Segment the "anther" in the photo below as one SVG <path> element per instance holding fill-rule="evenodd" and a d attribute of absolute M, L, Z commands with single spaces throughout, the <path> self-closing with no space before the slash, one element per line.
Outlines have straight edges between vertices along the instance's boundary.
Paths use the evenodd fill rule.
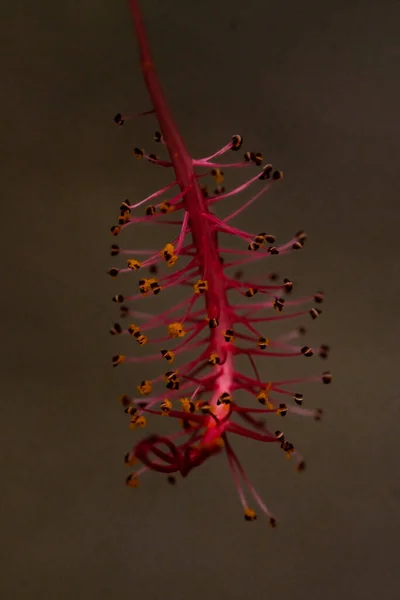
<path fill-rule="evenodd" d="M 309 357 L 313 356 L 313 352 L 312 349 L 307 346 L 305 346 L 301 348 L 301 352 L 304 356 Z"/>
<path fill-rule="evenodd" d="M 321 409 L 316 409 L 314 417 L 315 422 L 316 421 L 320 421 L 322 418 L 323 414 L 323 410 Z"/>
<path fill-rule="evenodd" d="M 190 413 L 194 413 L 195 411 L 195 406 L 193 402 L 188 398 L 181 398 L 180 401 L 182 405 L 184 412 Z"/>
<path fill-rule="evenodd" d="M 128 487 L 137 488 L 139 485 L 139 480 L 133 473 L 126 478 L 126 484 Z"/>
<path fill-rule="evenodd" d="M 138 459 L 136 457 L 132 452 L 129 452 L 125 454 L 124 459 L 124 463 L 129 466 L 133 466 L 137 463 Z"/>
<path fill-rule="evenodd" d="M 126 211 L 118 217 L 118 223 L 119 225 L 123 225 L 129 222 L 130 214 Z"/>
<path fill-rule="evenodd" d="M 134 156 L 138 159 L 142 159 L 144 155 L 144 150 L 136 147 L 133 151 Z"/>
<path fill-rule="evenodd" d="M 286 404 L 282 403 L 278 405 L 280 406 L 279 407 L 276 412 L 277 412 L 277 414 L 283 417 L 286 416 L 287 412 L 287 408 Z"/>
<path fill-rule="evenodd" d="M 283 172 L 280 170 L 274 170 L 272 174 L 272 179 L 275 181 L 281 180 L 283 177 Z"/>
<path fill-rule="evenodd" d="M 286 278 L 284 278 L 284 288 L 286 293 L 288 293 L 292 292 L 293 288 L 293 283 L 290 279 Z"/>
<path fill-rule="evenodd" d="M 244 511 L 244 517 L 246 521 L 252 521 L 256 520 L 257 516 L 256 512 L 253 510 L 249 508 L 245 508 Z"/>
<path fill-rule="evenodd" d="M 221 169 L 217 168 L 211 170 L 211 174 L 215 180 L 218 186 L 224 181 L 224 173 Z"/>
<path fill-rule="evenodd" d="M 129 314 L 129 309 L 126 305 L 120 307 L 120 317 L 122 318 L 126 318 Z"/>
<path fill-rule="evenodd" d="M 112 301 L 118 304 L 119 304 L 123 303 L 124 299 L 124 296 L 120 294 L 116 294 L 112 299 Z"/>
<path fill-rule="evenodd" d="M 170 202 L 166 201 L 159 205 L 159 210 L 162 214 L 166 214 L 170 212 L 174 211 L 174 207 Z"/>
<path fill-rule="evenodd" d="M 265 180 L 270 179 L 273 169 L 272 165 L 270 164 L 268 164 L 264 166 L 262 171 L 259 177 L 260 180 Z"/>
<path fill-rule="evenodd" d="M 161 403 L 160 408 L 160 409 L 163 415 L 169 415 L 170 412 L 172 408 L 172 404 L 170 400 L 168 399 L 166 399 Z"/>
<path fill-rule="evenodd" d="M 282 312 L 283 310 L 284 305 L 285 301 L 284 298 L 275 298 L 273 305 L 273 306 L 277 312 Z"/>
<path fill-rule="evenodd" d="M 207 318 L 208 324 L 210 329 L 214 329 L 214 328 L 218 327 L 219 323 L 219 322 L 217 318 Z"/>
<path fill-rule="evenodd" d="M 208 198 L 209 195 L 208 188 L 206 185 L 201 185 L 200 188 L 202 194 L 204 198 Z"/>
<path fill-rule="evenodd" d="M 295 236 L 296 238 L 301 244 L 303 246 L 307 238 L 307 236 L 304 230 L 298 230 Z"/>
<path fill-rule="evenodd" d="M 121 213 L 123 213 L 127 212 L 131 213 L 130 205 L 128 200 L 126 200 L 121 203 L 120 208 Z"/>
<path fill-rule="evenodd" d="M 111 234 L 114 236 L 118 236 L 121 231 L 121 227 L 117 225 L 110 227 Z"/>
<path fill-rule="evenodd" d="M 148 380 L 143 380 L 137 387 L 138 391 L 143 395 L 147 395 L 151 393 L 152 389 L 152 385 L 150 381 Z"/>
<path fill-rule="evenodd" d="M 220 358 L 217 354 L 213 353 L 212 353 L 209 358 L 208 361 L 209 364 L 214 366 L 221 363 L 221 359 Z"/>
<path fill-rule="evenodd" d="M 110 334 L 112 335 L 116 335 L 121 334 L 122 330 L 122 329 L 119 323 L 114 323 L 113 327 L 110 330 Z"/>
<path fill-rule="evenodd" d="M 124 124 L 124 120 L 121 114 L 122 113 L 117 113 L 113 119 L 116 125 L 121 126 Z"/>
<path fill-rule="evenodd" d="M 161 354 L 163 358 L 167 360 L 167 362 L 171 364 L 174 360 L 175 358 L 175 354 L 173 351 L 167 350 L 161 350 Z"/>
<path fill-rule="evenodd" d="M 140 269 L 142 263 L 139 261 L 135 259 L 128 259 L 127 262 L 128 267 L 131 269 L 136 271 Z"/>
<path fill-rule="evenodd" d="M 260 337 L 257 342 L 257 345 L 259 349 L 265 350 L 270 344 L 270 343 L 269 339 L 264 337 Z"/>
<path fill-rule="evenodd" d="M 198 280 L 193 286 L 194 292 L 197 294 L 202 294 L 208 290 L 208 281 L 204 280 Z"/>
<path fill-rule="evenodd" d="M 115 268 L 113 268 L 109 270 L 108 273 L 112 278 L 116 278 L 117 277 L 119 273 L 119 269 Z"/>
<path fill-rule="evenodd" d="M 294 400 L 297 405 L 301 406 L 303 402 L 303 394 L 301 393 L 295 393 L 293 397 Z"/>
<path fill-rule="evenodd" d="M 131 398 L 126 394 L 124 394 L 120 396 L 120 401 L 123 407 L 127 407 L 131 406 Z"/>
<path fill-rule="evenodd" d="M 213 190 L 215 195 L 220 195 L 224 193 L 225 193 L 226 189 L 224 186 L 219 186 Z"/>
<path fill-rule="evenodd" d="M 276 528 L 277 524 L 277 522 L 275 518 L 274 517 L 270 517 L 269 520 L 269 524 L 272 528 Z"/>
<path fill-rule="evenodd" d="M 168 333 L 169 337 L 175 338 L 184 337 L 186 334 L 183 324 L 178 322 L 176 322 L 168 325 Z"/>
<path fill-rule="evenodd" d="M 222 332 L 222 334 L 226 342 L 233 342 L 235 339 L 234 335 L 234 331 L 231 329 L 229 329 Z"/>
<path fill-rule="evenodd" d="M 319 317 L 322 312 L 322 311 L 316 308 L 311 308 L 313 309 L 310 309 L 309 313 L 312 319 L 314 320 Z"/>
<path fill-rule="evenodd" d="M 237 134 L 232 136 L 232 142 L 231 149 L 234 151 L 238 151 L 241 147 L 243 142 L 243 138 L 239 135 Z"/>
<path fill-rule="evenodd" d="M 222 403 L 225 404 L 230 404 L 232 400 L 232 399 L 231 395 L 227 392 L 225 392 L 218 398 L 217 403 L 218 405 Z"/>
<path fill-rule="evenodd" d="M 329 354 L 330 349 L 331 348 L 327 345 L 324 344 L 320 346 L 319 353 L 320 358 L 325 359 L 323 360 L 327 359 Z"/>
<path fill-rule="evenodd" d="M 160 254 L 164 259 L 169 267 L 174 265 L 178 259 L 178 257 L 175 253 L 175 249 L 173 245 L 169 243 L 163 248 L 163 249 Z"/>
<path fill-rule="evenodd" d="M 111 256 L 116 256 L 120 253 L 120 249 L 118 245 L 114 245 L 114 243 L 111 247 Z"/>
<path fill-rule="evenodd" d="M 322 374 L 322 382 L 325 384 L 330 384 L 331 382 L 333 377 L 331 372 L 329 371 L 327 371 Z"/>
<path fill-rule="evenodd" d="M 125 356 L 121 354 L 117 354 L 119 355 L 114 355 L 112 358 L 112 363 L 113 367 L 116 367 L 123 363 L 125 360 Z"/>
<path fill-rule="evenodd" d="M 153 216 L 155 214 L 156 210 L 157 209 L 153 206 L 148 206 L 145 212 L 146 216 Z"/>
<path fill-rule="evenodd" d="M 253 297 L 258 291 L 256 288 L 248 288 L 245 293 L 245 296 L 251 298 L 249 297 Z"/>

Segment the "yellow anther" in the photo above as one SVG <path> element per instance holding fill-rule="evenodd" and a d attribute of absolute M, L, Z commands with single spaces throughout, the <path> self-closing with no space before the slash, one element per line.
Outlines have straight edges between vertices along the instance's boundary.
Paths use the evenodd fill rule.
<path fill-rule="evenodd" d="M 130 216 L 130 211 L 125 211 L 119 215 L 118 218 L 118 223 L 119 225 L 123 225 L 129 222 Z"/>
<path fill-rule="evenodd" d="M 133 270 L 139 270 L 142 264 L 141 262 L 135 259 L 128 259 L 127 262 L 129 268 Z"/>
<path fill-rule="evenodd" d="M 132 430 L 136 429 L 136 422 L 138 417 L 134 415 L 133 415 L 131 419 L 129 424 L 129 428 Z"/>
<path fill-rule="evenodd" d="M 270 341 L 269 339 L 264 337 L 260 337 L 257 342 L 257 346 L 261 349 L 263 350 L 270 346 Z"/>
<path fill-rule="evenodd" d="M 151 292 L 156 295 L 157 294 L 161 291 L 161 288 L 157 280 L 153 278 L 144 278 L 139 280 L 139 290 L 142 295 L 146 295 L 150 292 Z"/>
<path fill-rule="evenodd" d="M 218 398 L 217 403 L 218 404 L 222 404 L 220 403 L 226 404 L 230 404 L 232 400 L 232 399 L 231 395 L 227 392 L 225 392 Z"/>
<path fill-rule="evenodd" d="M 172 402 L 168 399 L 167 398 L 161 403 L 160 408 L 163 415 L 169 415 L 170 411 L 172 408 Z"/>
<path fill-rule="evenodd" d="M 137 457 L 131 452 L 127 452 L 129 453 L 125 454 L 124 461 L 125 464 L 129 466 L 134 466 L 138 461 Z"/>
<path fill-rule="evenodd" d="M 269 393 L 272 387 L 272 383 L 270 382 L 269 382 L 266 387 L 265 389 L 260 390 L 256 397 L 258 401 L 269 409 L 274 409 L 273 405 L 269 400 Z"/>
<path fill-rule="evenodd" d="M 173 266 L 176 262 L 178 260 L 178 256 L 175 253 L 175 249 L 173 245 L 169 243 L 168 243 L 163 249 L 160 254 L 164 259 L 169 267 Z"/>
<path fill-rule="evenodd" d="M 136 421 L 136 425 L 141 428 L 143 428 L 145 427 L 147 423 L 147 418 L 142 415 L 138 417 L 137 417 Z"/>
<path fill-rule="evenodd" d="M 175 322 L 168 325 L 168 333 L 169 337 L 175 338 L 184 337 L 186 334 L 183 324 L 178 322 Z"/>
<path fill-rule="evenodd" d="M 229 329 L 222 332 L 222 334 L 226 342 L 234 342 L 235 340 L 234 333 L 232 329 Z"/>
<path fill-rule="evenodd" d="M 215 365 L 220 364 L 221 361 L 219 356 L 215 353 L 212 353 L 209 358 L 208 363 L 215 366 Z"/>
<path fill-rule="evenodd" d="M 128 487 L 137 488 L 139 485 L 139 480 L 133 473 L 126 478 L 126 484 Z"/>
<path fill-rule="evenodd" d="M 138 391 L 143 395 L 147 395 L 151 393 L 152 389 L 152 385 L 150 381 L 148 380 L 143 380 L 137 387 Z"/>
<path fill-rule="evenodd" d="M 163 249 L 161 253 L 162 256 L 165 256 L 165 254 L 173 254 L 175 253 L 175 249 L 173 244 L 169 243 L 167 243 Z"/>
<path fill-rule="evenodd" d="M 125 361 L 125 356 L 121 354 L 120 354 L 112 357 L 112 363 L 114 367 L 115 367 L 121 364 Z"/>
<path fill-rule="evenodd" d="M 166 214 L 174 211 L 175 210 L 174 206 L 169 202 L 167 201 L 159 205 L 159 209 L 162 214 Z"/>
<path fill-rule="evenodd" d="M 140 332 L 140 328 L 136 325 L 134 324 L 130 324 L 128 328 L 128 332 L 132 335 L 134 335 Z"/>
<path fill-rule="evenodd" d="M 202 294 L 206 291 L 208 290 L 208 281 L 204 280 L 198 280 L 193 286 L 194 292 L 197 294 Z"/>
<path fill-rule="evenodd" d="M 246 507 L 244 510 L 244 516 L 245 520 L 250 521 L 254 521 L 257 517 L 257 516 L 256 512 L 252 509 Z"/>
<path fill-rule="evenodd" d="M 183 411 L 189 413 L 193 413 L 195 410 L 195 406 L 193 402 L 188 398 L 181 398 L 180 401 L 182 405 Z"/>
<path fill-rule="evenodd" d="M 222 183 L 224 180 L 224 173 L 218 168 L 211 170 L 211 173 L 217 184 L 218 185 L 222 184 Z"/>
<path fill-rule="evenodd" d="M 175 354 L 173 351 L 167 350 L 161 350 L 161 353 L 162 357 L 166 359 L 169 364 L 173 363 L 175 358 Z"/>
<path fill-rule="evenodd" d="M 276 410 L 276 414 L 281 416 L 285 416 L 287 413 L 287 409 L 286 405 L 280 405 Z"/>
<path fill-rule="evenodd" d="M 113 236 L 118 236 L 121 231 L 121 227 L 119 226 L 112 226 L 110 231 Z"/>

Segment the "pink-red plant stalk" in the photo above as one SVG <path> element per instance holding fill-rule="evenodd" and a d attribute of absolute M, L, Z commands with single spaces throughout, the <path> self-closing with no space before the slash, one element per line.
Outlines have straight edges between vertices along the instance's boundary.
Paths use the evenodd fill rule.
<path fill-rule="evenodd" d="M 302 326 L 272 340 L 263 332 L 268 323 L 305 316 L 317 319 L 324 296 L 322 291 L 297 300 L 289 300 L 294 284 L 287 278 L 281 280 L 273 273 L 261 283 L 243 278 L 242 265 L 302 249 L 306 239 L 305 232 L 299 231 L 286 243 L 277 245 L 273 234 L 265 232 L 254 234 L 233 226 L 229 223 L 283 177 L 282 172 L 269 164 L 263 164 L 262 153 L 246 152 L 242 160 L 219 162 L 223 154 L 240 152 L 243 141 L 240 135 L 234 135 L 229 143 L 208 157 L 194 160 L 189 154 L 171 115 L 157 76 L 137 0 L 129 0 L 129 6 L 138 42 L 142 75 L 152 102 L 152 109 L 141 114 L 154 115 L 160 125 L 154 139 L 169 153 L 169 161 L 135 148 L 134 153 L 137 158 L 145 158 L 156 165 L 173 170 L 175 177 L 170 184 L 137 203 L 122 202 L 118 224 L 111 228 L 112 236 L 118 236 L 129 227 L 152 223 L 179 226 L 180 233 L 158 250 L 123 250 L 116 244 L 112 244 L 111 255 L 128 257 L 125 268 L 113 267 L 109 272 L 112 277 L 138 271 L 138 292 L 130 296 L 117 295 L 112 299 L 121 305 L 121 317 L 133 316 L 136 322 L 124 327 L 116 322 L 110 332 L 114 335 L 128 334 L 142 346 L 152 343 L 157 347 L 157 353 L 137 358 L 118 354 L 112 358 L 113 365 L 158 360 L 172 365 L 177 357 L 198 348 L 198 357 L 149 380 L 141 381 L 138 386 L 139 398 L 124 394 L 122 401 L 132 429 L 145 426 L 149 416 L 163 415 L 180 423 L 179 430 L 170 435 L 152 435 L 139 441 L 125 457 L 126 464 L 133 467 L 139 460 L 143 465 L 127 477 L 127 485 L 137 487 L 141 474 L 150 470 L 166 474 L 172 484 L 178 474 L 184 477 L 211 457 L 225 453 L 244 512 L 245 520 L 254 520 L 257 512 L 248 505 L 245 488 L 273 527 L 276 521 L 249 480 L 232 446 L 233 434 L 274 445 L 296 461 L 297 470 L 303 471 L 305 461 L 281 430 L 267 428 L 265 417 L 293 413 L 321 419 L 322 411 L 302 408 L 303 394 L 292 387 L 304 382 L 317 381 L 327 384 L 333 379 L 329 371 L 302 379 L 264 380 L 257 369 L 255 357 L 310 357 L 315 354 L 327 359 L 329 348 L 324 345 L 316 349 L 295 342 L 305 331 Z M 137 312 L 135 304 L 149 295 L 166 294 L 169 289 L 187 289 L 191 292 L 183 300 L 159 314 Z M 248 190 L 253 185 L 257 191 L 241 207 L 221 220 L 209 209 L 215 204 Z M 222 168 L 249 168 L 255 171 L 244 183 L 229 192 L 222 186 L 224 175 Z M 239 239 L 243 250 L 219 245 L 219 234 Z M 246 375 L 235 368 L 237 357 L 246 357 L 254 375 Z M 237 401 L 243 390 L 262 406 L 243 406 Z M 211 196 L 200 180 L 210 174 L 216 181 L 216 190 Z M 152 331 L 162 328 L 166 333 L 158 338 L 152 336 Z M 156 276 L 164 264 L 171 274 Z M 119 114 L 114 119 L 121 126 L 127 117 Z M 164 383 L 166 390 L 154 393 L 152 389 Z M 244 301 L 232 303 L 231 294 L 242 297 Z M 166 192 L 172 192 L 172 198 L 165 200 Z M 143 206 L 142 216 L 137 216 L 137 210 Z M 151 277 L 140 274 L 148 269 Z M 231 266 L 236 273 L 229 275 Z M 178 262 L 182 267 L 173 269 Z"/>

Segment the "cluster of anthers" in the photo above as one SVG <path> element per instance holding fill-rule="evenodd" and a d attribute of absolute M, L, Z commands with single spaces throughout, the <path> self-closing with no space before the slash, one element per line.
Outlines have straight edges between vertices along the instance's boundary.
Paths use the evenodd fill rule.
<path fill-rule="evenodd" d="M 117 224 L 111 228 L 111 236 L 117 236 L 132 226 L 151 223 L 179 225 L 180 233 L 160 250 L 124 250 L 114 243 L 111 248 L 111 256 L 125 257 L 125 266 L 110 269 L 109 274 L 114 278 L 138 271 L 137 293 L 130 296 L 115 295 L 113 301 L 120 305 L 120 318 L 134 320 L 125 327 L 118 322 L 112 326 L 111 335 L 129 335 L 142 347 L 152 343 L 157 349 L 155 354 L 141 357 L 118 354 L 112 357 L 113 366 L 157 359 L 169 364 L 162 376 L 137 382 L 138 397 L 123 394 L 121 401 L 133 429 L 146 427 L 148 417 L 158 415 L 178 420 L 180 428 L 170 435 L 152 435 L 139 441 L 125 457 L 127 466 L 142 465 L 127 477 L 127 485 L 137 487 L 141 474 L 150 470 L 166 473 L 169 483 L 175 483 L 177 474 L 184 476 L 211 456 L 225 452 L 244 511 L 245 520 L 253 521 L 257 513 L 248 505 L 244 490 L 245 486 L 273 527 L 277 521 L 267 508 L 250 481 L 231 444 L 232 434 L 278 445 L 287 458 L 294 457 L 298 471 L 304 470 L 305 461 L 280 429 L 269 430 L 263 417 L 277 415 L 284 418 L 288 413 L 309 416 L 319 421 L 323 411 L 303 408 L 303 393 L 292 388 L 298 384 L 315 381 L 329 384 L 333 378 L 329 371 L 310 377 L 275 381 L 262 379 L 256 365 L 256 357 L 311 357 L 315 354 L 326 360 L 329 350 L 325 344 L 316 349 L 294 342 L 306 332 L 303 326 L 271 340 L 264 329 L 272 322 L 307 316 L 314 320 L 320 315 L 324 294 L 320 291 L 306 297 L 291 300 L 293 282 L 288 278 L 281 279 L 273 271 L 260 283 L 244 279 L 242 267 L 247 263 L 300 250 L 306 241 L 305 231 L 298 231 L 288 242 L 278 245 L 273 234 L 265 232 L 255 234 L 233 227 L 230 223 L 273 185 L 282 179 L 282 172 L 269 164 L 263 165 L 262 153 L 246 152 L 242 160 L 220 164 L 215 159 L 230 151 L 237 152 L 242 149 L 241 135 L 234 135 L 231 142 L 210 156 L 192 161 L 193 175 L 189 186 L 167 200 L 164 196 L 178 184 L 174 181 L 134 205 L 126 199 L 121 205 Z M 203 257 L 195 244 L 192 219 L 185 207 L 185 195 L 191 186 L 200 186 L 204 203 L 201 216 L 218 250 L 216 256 Z M 139 301 L 178 288 L 190 288 L 192 293 L 159 314 L 137 312 L 134 306 Z M 214 205 L 242 193 L 253 185 L 258 187 L 254 195 L 239 208 L 221 220 L 209 210 Z M 241 168 L 256 167 L 256 173 L 230 192 L 225 189 L 223 168 Z M 239 238 L 245 247 L 239 250 L 220 246 L 217 237 L 220 233 Z M 172 163 L 135 147 L 134 155 L 166 168 L 172 167 Z M 251 377 L 234 369 L 234 358 L 246 356 L 252 371 Z M 223 275 L 210 294 L 209 284 L 213 264 Z M 243 390 L 261 405 L 244 406 L 237 402 Z M 215 181 L 213 194 L 198 180 L 211 175 Z M 197 358 L 185 363 L 185 354 L 194 349 L 200 350 Z M 164 337 L 152 340 L 152 331 L 164 327 Z M 162 133 L 156 131 L 154 140 L 163 145 Z M 121 126 L 125 118 L 118 113 L 114 121 Z M 138 217 L 136 211 L 142 206 L 145 213 Z M 236 296 L 235 302 L 228 300 L 228 294 Z M 178 263 L 182 266 L 167 274 Z"/>

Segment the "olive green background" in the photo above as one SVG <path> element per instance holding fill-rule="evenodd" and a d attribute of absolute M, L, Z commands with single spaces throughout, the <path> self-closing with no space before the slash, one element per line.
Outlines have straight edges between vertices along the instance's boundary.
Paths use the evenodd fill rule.
<path fill-rule="evenodd" d="M 122 457 L 137 438 L 129 429 L 116 398 L 134 389 L 138 378 L 154 369 L 111 368 L 110 358 L 119 348 L 107 332 L 117 313 L 109 298 L 122 289 L 105 275 L 111 265 L 109 231 L 123 199 L 138 200 L 168 181 L 168 174 L 132 159 L 131 147 L 141 145 L 154 151 L 151 140 L 155 126 L 152 117 L 131 121 L 119 129 L 111 121 L 117 111 L 134 112 L 150 108 L 138 68 L 136 47 L 126 3 L 89 0 L 35 3 L 24 0 L 2 5 L 1 43 L 1 189 L 2 256 L 1 265 L 1 525 L 0 596 L 5 599 L 120 599 L 138 596 L 143 600 L 305 598 L 372 600 L 382 593 L 387 600 L 399 598 L 398 546 L 400 541 L 399 424 L 399 133 L 399 1 L 260 1 L 142 1 L 142 6 L 160 76 L 182 135 L 194 157 L 210 154 L 238 132 L 244 136 L 246 149 L 263 151 L 265 158 L 284 170 L 286 178 L 234 224 L 253 231 L 273 230 L 281 241 L 305 227 L 310 237 L 302 253 L 277 258 L 276 268 L 296 279 L 301 294 L 323 288 L 327 296 L 323 317 L 310 327 L 311 342 L 332 344 L 330 364 L 336 378 L 330 387 L 306 386 L 307 405 L 324 407 L 325 419 L 320 423 L 297 418 L 286 421 L 293 440 L 306 457 L 309 469 L 300 477 L 275 449 L 239 439 L 234 446 L 267 504 L 279 518 L 279 528 L 271 530 L 261 515 L 255 523 L 245 523 L 225 459 L 216 458 L 171 489 L 158 474 L 146 475 L 139 490 L 127 490 Z M 137 227 L 125 235 L 128 247 L 159 247 L 159 230 Z M 277 373 L 317 373 L 327 366 L 316 358 L 311 363 L 289 359 L 277 365 Z M 268 360 L 261 367 L 263 377 L 275 376 Z M 259 277 L 270 268 L 258 262 Z M 241 178 L 235 173 L 227 185 Z"/>

